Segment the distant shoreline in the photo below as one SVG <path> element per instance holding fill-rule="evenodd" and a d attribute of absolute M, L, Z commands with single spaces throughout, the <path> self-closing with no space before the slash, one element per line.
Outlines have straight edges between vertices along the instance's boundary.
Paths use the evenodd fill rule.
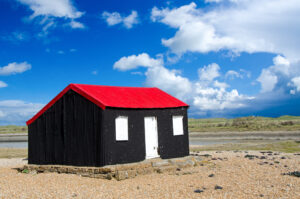
<path fill-rule="evenodd" d="M 0 142 L 27 142 L 28 140 L 28 133 L 14 133 L 10 134 L 0 134 Z"/>
<path fill-rule="evenodd" d="M 254 139 L 263 140 L 300 140 L 300 131 L 246 131 L 242 132 L 232 131 L 233 132 L 227 131 L 229 132 L 190 132 L 189 135 L 190 140 L 209 139 L 224 140 L 228 139 L 232 140 L 249 139 L 256 140 Z M 26 133 L 13 133 L 11 134 L 0 134 L 0 142 L 27 142 L 28 140 L 28 134 Z"/>

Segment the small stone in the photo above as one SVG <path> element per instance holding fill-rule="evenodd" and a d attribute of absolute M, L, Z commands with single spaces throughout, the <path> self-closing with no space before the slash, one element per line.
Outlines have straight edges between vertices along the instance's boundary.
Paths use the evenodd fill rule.
<path fill-rule="evenodd" d="M 288 175 L 296 177 L 300 177 L 300 171 L 292 171 L 294 172 L 284 173 L 284 175 Z"/>
<path fill-rule="evenodd" d="M 284 165 L 284 167 L 289 167 L 286 165 Z"/>
<path fill-rule="evenodd" d="M 274 163 L 279 164 L 281 162 L 278 161 L 274 161 Z"/>
<path fill-rule="evenodd" d="M 257 156 L 247 154 L 247 155 L 244 156 L 244 158 L 247 158 L 251 160 L 255 158 Z"/>
<path fill-rule="evenodd" d="M 196 193 L 200 193 L 204 192 L 204 191 L 200 189 L 197 189 L 193 191 Z"/>
<path fill-rule="evenodd" d="M 187 172 L 183 172 L 182 175 L 189 175 L 193 173 L 189 171 L 188 171 Z"/>
<path fill-rule="evenodd" d="M 282 158 L 281 156 L 281 159 L 285 159 L 287 158 L 283 156 Z"/>
<path fill-rule="evenodd" d="M 169 166 L 170 164 L 168 160 L 161 160 L 163 161 L 153 162 L 152 161 L 152 166 L 155 167 Z"/>
<path fill-rule="evenodd" d="M 217 158 L 212 158 L 212 160 L 217 160 Z"/>
<path fill-rule="evenodd" d="M 264 163 L 262 162 L 257 163 L 260 165 L 264 165 Z"/>
<path fill-rule="evenodd" d="M 210 174 L 210 175 L 207 176 L 209 177 L 214 177 L 214 174 Z"/>
<path fill-rule="evenodd" d="M 78 194 L 74 193 L 73 192 L 72 197 L 77 197 L 77 195 Z"/>
<path fill-rule="evenodd" d="M 137 187 L 138 191 L 140 188 L 138 185 Z"/>
<path fill-rule="evenodd" d="M 266 157 L 265 156 L 261 156 L 260 159 L 266 159 Z"/>
<path fill-rule="evenodd" d="M 219 190 L 220 188 L 220 190 L 224 188 L 218 185 L 216 185 L 215 188 L 215 190 Z"/>
<path fill-rule="evenodd" d="M 264 197 L 264 195 L 262 194 L 258 195 L 261 197 Z"/>
<path fill-rule="evenodd" d="M 268 164 L 271 165 L 275 165 L 272 163 Z"/>

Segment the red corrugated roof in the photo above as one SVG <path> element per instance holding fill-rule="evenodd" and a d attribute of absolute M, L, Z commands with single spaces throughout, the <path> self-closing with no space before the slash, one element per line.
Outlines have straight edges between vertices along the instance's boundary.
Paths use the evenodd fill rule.
<path fill-rule="evenodd" d="M 103 109 L 107 107 L 128 108 L 136 108 L 140 109 L 145 108 L 163 108 L 184 107 L 188 107 L 188 105 L 163 91 L 157 88 L 133 87 L 102 86 L 96 85 L 70 84 L 53 99 L 42 109 L 34 116 L 26 122 L 28 126 L 34 121 L 48 109 L 68 91 L 71 89 L 72 90 L 83 96 Z"/>

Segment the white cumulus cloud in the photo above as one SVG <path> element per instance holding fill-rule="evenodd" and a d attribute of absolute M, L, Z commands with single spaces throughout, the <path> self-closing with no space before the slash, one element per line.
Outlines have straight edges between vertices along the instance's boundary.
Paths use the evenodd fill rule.
<path fill-rule="evenodd" d="M 218 64 L 214 63 L 211 64 L 207 66 L 203 66 L 205 67 L 198 69 L 199 79 L 202 81 L 211 81 L 216 78 L 220 76 L 219 69 L 220 71 L 220 68 Z"/>
<path fill-rule="evenodd" d="M 85 28 L 85 25 L 82 23 L 72 20 L 71 21 L 69 24 L 69 26 L 73 28 L 74 29 L 81 29 Z"/>
<path fill-rule="evenodd" d="M 5 82 L 1 81 L 0 82 L 0 88 L 3 88 L 8 86 Z"/>
<path fill-rule="evenodd" d="M 14 63 L 10 63 L 6 66 L 0 67 L 0 75 L 12 75 L 25 72 L 26 71 L 31 69 L 31 64 L 26 63 L 28 62 L 23 62 L 19 63 L 13 62 Z"/>
<path fill-rule="evenodd" d="M 251 77 L 251 72 L 247 71 L 243 69 L 238 70 L 240 71 L 231 70 L 227 71 L 225 75 L 225 78 L 233 80 L 233 79 L 238 78 L 243 79 L 245 76 L 249 78 Z"/>
<path fill-rule="evenodd" d="M 243 100 L 250 100 L 254 97 L 249 97 L 238 93 L 238 91 L 234 89 L 229 91 L 226 89 L 230 86 L 224 82 L 221 82 L 215 79 L 221 76 L 220 71 L 220 66 L 215 63 L 208 65 L 198 69 L 199 79 L 194 82 L 181 75 L 181 71 L 169 69 L 165 67 L 162 57 L 152 58 L 147 53 L 143 53 L 138 55 L 132 55 L 127 57 L 123 57 L 114 64 L 114 69 L 119 69 L 124 71 L 138 68 L 139 67 L 145 67 L 148 69 L 145 73 L 146 78 L 145 82 L 147 86 L 154 86 L 160 88 L 181 99 L 191 104 L 193 109 L 200 111 L 207 111 L 216 110 L 221 111 L 225 109 L 234 109 L 246 106 L 243 102 Z"/>
<path fill-rule="evenodd" d="M 0 101 L 0 123 L 1 125 L 12 124 L 25 125 L 25 122 L 29 119 L 36 113 L 45 105 L 42 104 L 25 102 L 20 100 L 2 100 L 4 101 Z"/>
<path fill-rule="evenodd" d="M 32 20 L 36 18 L 40 18 L 38 20 L 41 25 L 43 25 L 43 33 L 38 34 L 41 36 L 44 36 L 48 34 L 48 29 L 53 28 L 57 25 L 57 20 L 56 22 L 55 18 L 60 18 L 68 21 L 67 23 L 70 27 L 75 28 L 84 28 L 84 25 L 81 23 L 74 20 L 77 19 L 81 17 L 84 13 L 77 10 L 77 8 L 72 4 L 74 3 L 70 0 L 16 0 L 19 2 L 24 5 L 28 6 L 33 12 L 33 14 L 28 19 Z"/>
<path fill-rule="evenodd" d="M 131 29 L 133 26 L 134 25 L 139 23 L 138 16 L 138 12 L 133 10 L 128 16 L 121 16 L 121 14 L 117 12 L 112 12 L 112 13 L 105 11 L 102 14 L 102 18 L 105 19 L 106 23 L 110 26 L 113 26 L 119 24 L 123 24 L 127 29 Z"/>
<path fill-rule="evenodd" d="M 272 92 L 275 87 L 278 81 L 278 79 L 277 77 L 271 70 L 267 69 L 263 69 L 260 75 L 257 80 L 258 81 L 261 83 L 261 92 Z"/>
<path fill-rule="evenodd" d="M 296 77 L 294 77 L 291 81 L 294 87 L 296 87 L 296 89 L 299 93 L 300 91 L 300 76 Z M 293 94 L 295 94 L 294 92 Z"/>
<path fill-rule="evenodd" d="M 116 69 L 123 71 L 134 69 L 141 66 L 144 67 L 148 67 L 161 66 L 163 61 L 160 59 L 156 59 L 152 58 L 146 53 L 142 53 L 138 55 L 133 55 L 126 57 L 122 57 L 121 59 L 114 63 L 113 68 Z"/>
<path fill-rule="evenodd" d="M 28 6 L 33 12 L 32 16 L 30 17 L 33 18 L 39 16 L 50 16 L 63 18 L 69 18 L 73 19 L 81 17 L 83 14 L 83 12 L 79 12 L 74 6 L 70 0 L 50 0 L 52 1 L 44 0 L 17 0 L 21 3 Z"/>
<path fill-rule="evenodd" d="M 237 0 L 228 2 L 226 6 L 222 4 L 217 4 L 209 9 L 197 8 L 197 4 L 193 3 L 176 8 L 166 8 L 160 9 L 155 7 L 152 9 L 151 18 L 154 22 L 160 22 L 178 30 L 174 36 L 166 39 L 162 39 L 162 44 L 170 48 L 174 53 L 179 54 L 187 52 L 197 52 L 204 53 L 213 51 L 226 50 L 234 52 L 246 52 L 250 53 L 257 52 L 266 52 L 282 54 L 290 60 L 299 59 L 300 46 L 299 29 L 300 23 L 298 19 L 300 18 L 300 4 L 298 0 L 276 0 L 272 1 L 266 0 L 246 0 L 244 1 Z"/>

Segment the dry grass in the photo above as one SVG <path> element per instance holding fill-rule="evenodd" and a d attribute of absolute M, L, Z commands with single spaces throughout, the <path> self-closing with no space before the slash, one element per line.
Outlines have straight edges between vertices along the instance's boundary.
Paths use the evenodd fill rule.
<path fill-rule="evenodd" d="M 20 126 L 12 125 L 8 125 L 6 126 L 0 126 L 0 134 L 6 134 L 21 133 L 27 133 L 28 131 L 28 130 L 27 126 Z"/>
<path fill-rule="evenodd" d="M 27 149 L 21 148 L 0 148 L 0 158 L 12 158 L 23 157 L 27 157 Z"/>
<path fill-rule="evenodd" d="M 194 146 L 190 147 L 191 151 L 229 151 L 244 150 L 269 151 L 275 151 L 280 152 L 291 153 L 300 152 L 300 142 L 296 141 L 278 141 L 280 142 L 275 142 L 271 143 L 263 142 L 256 143 L 254 142 L 236 143 L 223 144 L 219 145 L 203 146 Z"/>
<path fill-rule="evenodd" d="M 190 132 L 204 132 L 237 131 L 295 131 L 300 130 L 300 116 L 282 116 L 277 118 L 261 117 L 257 117 L 251 116 L 249 117 L 244 117 L 232 119 L 219 118 L 207 119 L 189 119 L 188 124 Z"/>

